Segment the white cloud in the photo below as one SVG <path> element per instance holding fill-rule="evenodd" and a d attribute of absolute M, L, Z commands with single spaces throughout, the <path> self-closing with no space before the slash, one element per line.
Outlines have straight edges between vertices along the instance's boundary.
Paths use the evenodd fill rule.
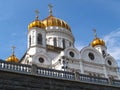
<path fill-rule="evenodd" d="M 106 44 L 106 45 L 108 49 L 107 49 L 110 54 L 118 61 L 118 62 L 120 66 L 120 28 L 118 28 L 118 29 L 104 36 L 103 39 L 105 40 Z"/>

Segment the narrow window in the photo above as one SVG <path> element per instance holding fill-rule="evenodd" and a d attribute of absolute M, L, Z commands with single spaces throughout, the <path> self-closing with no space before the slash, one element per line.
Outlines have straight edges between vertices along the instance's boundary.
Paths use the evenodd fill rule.
<path fill-rule="evenodd" d="M 57 46 L 57 39 L 55 38 L 53 39 L 54 45 L 56 48 Z"/>
<path fill-rule="evenodd" d="M 42 46 L 42 34 L 38 34 L 37 39 L 37 44 L 41 44 Z"/>
<path fill-rule="evenodd" d="M 31 46 L 31 34 L 29 37 L 29 46 Z"/>
<path fill-rule="evenodd" d="M 103 57 L 106 57 L 106 54 L 104 50 L 102 52 Z"/>
<path fill-rule="evenodd" d="M 71 46 L 71 42 L 69 42 L 69 46 Z"/>
<path fill-rule="evenodd" d="M 65 47 L 65 39 L 62 40 L 63 46 L 64 49 Z"/>

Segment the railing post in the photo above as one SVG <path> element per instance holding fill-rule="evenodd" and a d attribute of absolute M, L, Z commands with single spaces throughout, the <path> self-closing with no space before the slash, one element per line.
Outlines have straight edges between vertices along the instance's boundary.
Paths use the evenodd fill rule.
<path fill-rule="evenodd" d="M 113 78 L 111 77 L 108 78 L 109 85 L 112 85 L 113 81 Z"/>
<path fill-rule="evenodd" d="M 34 64 L 32 64 L 31 71 L 32 74 L 37 74 L 37 66 Z"/>
<path fill-rule="evenodd" d="M 74 73 L 75 77 L 75 80 L 78 81 L 80 80 L 80 74 L 77 72 Z"/>

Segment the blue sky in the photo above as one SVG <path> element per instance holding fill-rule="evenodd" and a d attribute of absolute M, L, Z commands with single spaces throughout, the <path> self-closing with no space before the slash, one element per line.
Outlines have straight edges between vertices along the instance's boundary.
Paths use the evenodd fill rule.
<path fill-rule="evenodd" d="M 120 0 L 0 0 L 0 27 L 1 31 L 0 38 L 0 57 L 1 59 L 5 59 L 9 56 L 11 55 L 11 46 L 16 46 L 15 53 L 16 56 L 20 59 L 23 55 L 27 49 L 27 32 L 28 32 L 27 28 L 28 24 L 34 20 L 35 18 L 35 10 L 38 9 L 40 13 L 39 15 L 39 19 L 43 20 L 45 18 L 49 15 L 48 8 L 48 4 L 52 4 L 53 6 L 53 15 L 57 17 L 58 18 L 62 19 L 68 23 L 72 30 L 72 32 L 75 37 L 75 45 L 79 50 L 83 47 L 88 45 L 93 39 L 94 38 L 92 29 L 96 27 L 98 37 L 102 38 L 106 41 L 106 45 L 109 53 L 119 62 L 120 56 L 120 6 Z"/>

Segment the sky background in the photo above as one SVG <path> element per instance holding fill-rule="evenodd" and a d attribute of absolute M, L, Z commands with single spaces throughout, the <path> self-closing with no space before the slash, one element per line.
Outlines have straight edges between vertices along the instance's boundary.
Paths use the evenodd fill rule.
<path fill-rule="evenodd" d="M 15 54 L 19 59 L 23 56 L 27 49 L 27 39 L 28 27 L 29 23 L 33 21 L 35 18 L 35 9 L 39 10 L 39 19 L 42 20 L 46 18 L 49 15 L 48 4 L 52 4 L 53 6 L 53 15 L 67 22 L 70 27 L 75 38 L 75 46 L 80 50 L 84 47 L 89 45 L 90 42 L 94 39 L 93 28 L 96 28 L 98 37 L 103 39 L 106 42 L 107 50 L 118 62 L 120 66 L 120 0 L 0 0 L 0 58 L 5 60 L 5 59 L 11 55 L 11 48 L 13 45 L 17 48 L 15 50 Z"/>

